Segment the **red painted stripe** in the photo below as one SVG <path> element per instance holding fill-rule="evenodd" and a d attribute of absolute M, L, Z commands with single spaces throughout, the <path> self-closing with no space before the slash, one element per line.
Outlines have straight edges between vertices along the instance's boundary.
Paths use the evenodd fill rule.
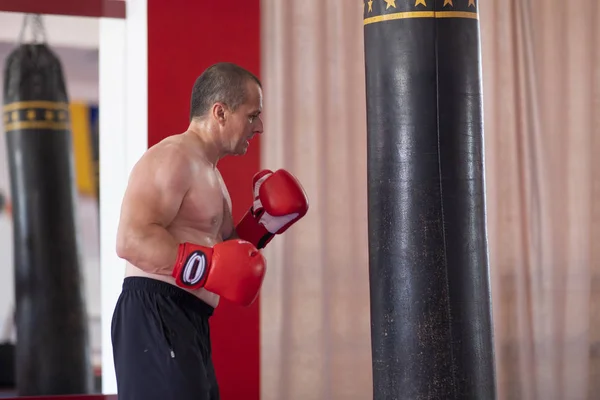
<path fill-rule="evenodd" d="M 81 0 L 77 1 L 69 0 L 2 0 L 0 3 L 0 11 L 29 13 L 63 15 L 91 17 L 100 17 L 125 18 L 126 14 L 125 0 Z"/>
<path fill-rule="evenodd" d="M 182 132 L 187 128 L 191 88 L 198 75 L 211 64 L 222 61 L 235 62 L 260 76 L 260 0 L 231 1 L 195 0 L 148 0 L 148 145 L 153 145 L 168 135 Z M 247 310 L 221 302 L 211 321 L 211 330 L 214 362 L 223 400 L 259 400 L 260 363 L 259 301 Z M 252 141 L 249 151 L 242 157 L 231 157 L 219 163 L 219 168 L 228 186 L 234 207 L 234 219 L 239 220 L 252 202 L 251 184 L 252 176 L 260 167 L 260 147 L 258 138 Z"/>

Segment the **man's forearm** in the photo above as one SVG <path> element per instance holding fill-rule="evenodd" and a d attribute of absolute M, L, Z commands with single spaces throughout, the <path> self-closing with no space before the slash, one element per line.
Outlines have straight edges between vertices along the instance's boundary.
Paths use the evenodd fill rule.
<path fill-rule="evenodd" d="M 179 243 L 175 239 L 171 234 L 162 227 L 156 225 L 152 225 L 140 230 L 133 230 L 126 234 L 126 237 L 119 241 L 119 245 L 117 248 L 118 256 L 125 259 L 135 266 L 149 273 L 166 275 L 170 275 L 175 262 L 176 262 Z"/>

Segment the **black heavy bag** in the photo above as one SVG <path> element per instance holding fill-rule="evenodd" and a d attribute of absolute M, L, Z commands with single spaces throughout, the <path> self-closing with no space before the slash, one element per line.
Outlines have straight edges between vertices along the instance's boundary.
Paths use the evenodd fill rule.
<path fill-rule="evenodd" d="M 68 100 L 60 61 L 45 43 L 21 44 L 6 59 L 4 81 L 4 116 L 13 203 L 14 237 L 14 257 L 17 345 L 16 352 L 16 376 L 18 395 L 38 395 L 88 393 L 91 388 L 92 377 L 88 345 L 86 309 L 83 296 L 78 242 L 75 218 L 75 190 L 71 132 L 69 126 Z"/>
<path fill-rule="evenodd" d="M 99 203 L 99 181 L 99 118 L 98 107 L 94 106 L 90 108 L 91 131 L 92 159 L 94 179 L 94 184 L 96 199 Z"/>
<path fill-rule="evenodd" d="M 368 136 L 368 204 L 374 400 L 394 399 L 493 400 L 496 396 L 489 275 L 485 215 L 482 101 L 478 19 L 474 0 L 391 0 L 365 3 L 364 22 Z"/>

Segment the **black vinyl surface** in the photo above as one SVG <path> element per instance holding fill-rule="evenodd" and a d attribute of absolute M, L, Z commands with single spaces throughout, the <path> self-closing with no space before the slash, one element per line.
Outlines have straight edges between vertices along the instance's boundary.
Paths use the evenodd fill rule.
<path fill-rule="evenodd" d="M 15 372 L 17 391 L 20 396 L 58 394 L 89 393 L 92 387 L 92 378 L 87 331 L 87 321 L 80 271 L 80 258 L 75 220 L 75 189 L 71 134 L 69 127 L 68 100 L 60 61 L 45 44 L 25 44 L 16 48 L 7 59 L 4 72 L 4 106 L 3 113 L 9 159 L 14 225 L 14 259 L 17 339 Z"/>
<path fill-rule="evenodd" d="M 479 49 L 479 29 L 475 1 L 415 1 L 397 0 L 385 2 L 366 2 L 364 28 L 367 96 L 368 152 L 368 204 L 374 400 L 394 399 L 493 400 L 496 396 L 488 257 L 485 216 L 482 97 Z"/>

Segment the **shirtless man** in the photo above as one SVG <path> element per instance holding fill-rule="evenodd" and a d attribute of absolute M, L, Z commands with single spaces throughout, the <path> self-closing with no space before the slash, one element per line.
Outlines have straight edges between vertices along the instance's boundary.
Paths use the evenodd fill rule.
<path fill-rule="evenodd" d="M 219 63 L 207 69 L 196 81 L 192 90 L 190 124 L 186 132 L 171 136 L 149 149 L 133 168 L 123 200 L 117 238 L 117 255 L 127 261 L 125 281 L 112 319 L 112 339 L 119 400 L 212 400 L 220 398 L 211 356 L 209 318 L 221 298 L 243 306 L 249 306 L 258 295 L 266 269 L 266 263 L 260 251 L 276 234 L 280 234 L 305 215 L 308 209 L 308 200 L 299 182 L 285 170 L 271 171 L 265 170 L 256 174 L 252 183 L 254 202 L 240 222 L 234 227 L 231 200 L 216 164 L 226 155 L 244 155 L 254 134 L 263 133 L 261 82 L 248 71 L 232 63 Z"/>

